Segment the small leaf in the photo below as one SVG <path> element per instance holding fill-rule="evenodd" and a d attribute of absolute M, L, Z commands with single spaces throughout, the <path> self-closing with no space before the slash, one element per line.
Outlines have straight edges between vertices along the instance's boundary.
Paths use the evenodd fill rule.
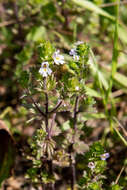
<path fill-rule="evenodd" d="M 34 41 L 35 42 L 46 38 L 47 34 L 46 36 L 46 31 L 45 27 L 41 26 L 39 27 L 33 27 L 27 35 L 26 39 L 29 41 Z"/>
<path fill-rule="evenodd" d="M 66 122 L 65 121 L 61 127 L 63 131 L 65 131 L 69 129 L 70 129 L 70 121 L 68 119 Z"/>

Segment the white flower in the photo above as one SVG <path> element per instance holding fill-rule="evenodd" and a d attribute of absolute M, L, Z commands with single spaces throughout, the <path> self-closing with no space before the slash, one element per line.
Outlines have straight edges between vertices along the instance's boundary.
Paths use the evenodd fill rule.
<path fill-rule="evenodd" d="M 94 169 L 95 167 L 95 166 L 94 162 L 90 162 L 89 161 L 88 166 L 90 169 Z"/>
<path fill-rule="evenodd" d="M 58 50 L 54 52 L 53 56 L 52 56 L 55 63 L 55 64 L 59 65 L 60 64 L 64 64 L 64 56 L 60 54 L 60 51 Z"/>
<path fill-rule="evenodd" d="M 109 153 L 105 153 L 100 156 L 101 158 L 101 160 L 105 160 L 110 157 L 110 154 Z"/>
<path fill-rule="evenodd" d="M 40 67 L 39 72 L 43 77 L 48 77 L 46 76 L 51 75 L 52 71 L 49 67 L 49 63 L 47 62 L 42 62 L 41 69 Z"/>
<path fill-rule="evenodd" d="M 79 86 L 76 86 L 75 89 L 76 90 L 78 91 L 79 90 Z"/>

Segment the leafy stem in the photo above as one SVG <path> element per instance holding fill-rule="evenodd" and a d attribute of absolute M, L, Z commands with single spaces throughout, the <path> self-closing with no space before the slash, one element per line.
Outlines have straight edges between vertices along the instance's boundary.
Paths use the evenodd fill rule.
<path fill-rule="evenodd" d="M 74 126 L 73 124 L 74 130 L 74 131 L 72 139 L 72 146 L 71 159 L 71 163 L 72 177 L 71 189 L 74 190 L 76 182 L 76 175 L 75 160 L 75 153 L 73 149 L 73 145 L 75 142 L 75 138 L 77 127 L 77 118 L 78 110 L 79 100 L 79 96 L 76 96 L 74 108 L 73 115 L 73 122 Z"/>
<path fill-rule="evenodd" d="M 49 107 L 48 93 L 46 91 L 46 84 L 47 82 L 45 77 L 44 79 L 44 83 L 45 97 L 45 123 L 47 135 L 47 138 L 50 139 L 50 133 L 48 123 L 48 105 Z"/>
<path fill-rule="evenodd" d="M 38 105 L 35 101 L 33 97 L 31 96 L 29 91 L 26 89 L 27 93 L 26 92 L 27 96 L 29 96 L 33 103 L 35 107 L 42 116 L 45 117 L 45 113 L 40 109 Z"/>
<path fill-rule="evenodd" d="M 78 108 L 79 100 L 79 96 L 76 96 L 75 104 L 74 108 L 73 117 L 74 127 L 73 125 L 74 129 L 73 139 L 73 143 L 75 143 L 75 136 L 77 128 L 77 120 Z"/>

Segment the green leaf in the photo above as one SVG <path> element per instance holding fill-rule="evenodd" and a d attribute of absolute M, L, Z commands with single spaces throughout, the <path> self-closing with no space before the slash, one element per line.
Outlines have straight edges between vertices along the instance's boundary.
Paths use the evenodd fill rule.
<path fill-rule="evenodd" d="M 97 76 L 97 78 L 100 84 L 103 84 L 104 88 L 107 90 L 109 86 L 107 81 L 104 75 L 101 70 L 99 70 L 96 60 L 96 59 L 92 50 L 90 50 L 91 59 L 90 60 L 90 67 L 93 73 L 93 75 Z"/>
<path fill-rule="evenodd" d="M 38 41 L 44 39 L 46 39 L 47 36 L 45 27 L 41 26 L 39 27 L 33 27 L 27 35 L 26 38 L 26 40 L 31 41 L 37 42 Z"/>
<path fill-rule="evenodd" d="M 66 122 L 65 121 L 61 127 L 62 130 L 65 131 L 69 129 L 70 127 L 70 121 L 68 119 Z"/>
<path fill-rule="evenodd" d="M 86 86 L 85 88 L 86 90 L 86 94 L 89 96 L 100 98 L 101 98 L 101 96 L 98 92 L 93 89 Z"/>
<path fill-rule="evenodd" d="M 112 55 L 112 59 L 111 72 L 109 84 L 109 87 L 106 93 L 106 104 L 108 103 L 109 95 L 111 94 L 113 85 L 113 81 L 115 74 L 117 70 L 118 56 L 118 27 L 119 11 L 119 2 L 121 1 L 118 1 L 118 5 L 116 7 L 116 18 L 115 22 L 114 35 L 113 50 Z"/>
<path fill-rule="evenodd" d="M 114 21 L 115 19 L 115 18 L 105 11 L 97 6 L 93 3 L 89 1 L 83 0 L 72 0 L 72 2 L 79 6 L 94 12 L 105 17 L 110 19 Z"/>
<path fill-rule="evenodd" d="M 113 184 L 111 188 L 109 189 L 112 190 L 121 190 L 124 189 L 117 184 Z"/>
<path fill-rule="evenodd" d="M 116 81 L 124 87 L 126 88 L 127 86 L 127 77 L 124 75 L 117 72 L 116 71 L 114 78 Z"/>
<path fill-rule="evenodd" d="M 124 29 L 124 27 L 119 25 L 118 32 L 119 30 L 118 34 L 119 32 L 119 37 L 123 43 L 127 43 L 127 32 L 125 27 Z"/>
<path fill-rule="evenodd" d="M 105 119 L 106 117 L 104 113 L 84 113 L 83 116 L 84 121 L 85 120 L 94 119 Z"/>
<path fill-rule="evenodd" d="M 92 183 L 88 186 L 89 190 L 101 190 L 100 184 L 98 182 L 94 182 Z"/>

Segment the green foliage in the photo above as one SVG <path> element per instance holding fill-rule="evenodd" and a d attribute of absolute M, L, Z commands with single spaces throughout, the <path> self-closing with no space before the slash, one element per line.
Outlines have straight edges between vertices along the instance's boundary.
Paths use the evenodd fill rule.
<path fill-rule="evenodd" d="M 29 33 L 27 34 L 26 38 L 28 41 L 32 41 L 36 42 L 42 40 L 44 38 L 45 40 L 46 36 L 46 31 L 45 27 L 41 26 L 39 27 L 33 27 Z"/>
<path fill-rule="evenodd" d="M 23 88 L 24 86 L 24 88 L 28 86 L 29 78 L 29 73 L 26 71 L 22 71 L 21 74 L 21 78 L 20 76 L 19 83 L 20 83 Z"/>
<path fill-rule="evenodd" d="M 116 1 L 109 2 L 109 0 L 69 0 L 65 1 L 55 0 L 22 0 L 16 1 L 2 0 L 1 6 L 2 14 L 0 21 L 0 58 L 1 66 L 0 73 L 1 77 L 0 88 L 0 96 L 2 96 L 2 103 L 0 103 L 0 118 L 4 120 L 12 131 L 15 137 L 18 133 L 17 139 L 26 136 L 27 127 L 35 132 L 29 141 L 29 152 L 26 148 L 26 153 L 30 168 L 26 177 L 38 186 L 44 184 L 47 190 L 50 185 L 65 183 L 70 187 L 74 180 L 69 176 L 75 168 L 78 187 L 78 189 L 91 190 L 122 189 L 126 183 L 126 178 L 122 173 L 117 185 L 111 181 L 118 177 L 116 175 L 124 160 L 123 147 L 118 144 L 124 142 L 123 146 L 126 146 L 126 132 L 119 131 L 114 121 L 114 117 L 126 123 L 126 94 L 127 80 L 126 75 L 127 69 L 126 64 L 127 60 L 126 51 L 127 38 L 126 31 L 126 22 L 127 18 L 126 9 L 126 5 L 116 5 Z M 6 156 L 0 170 L 1 182 L 9 176 L 9 172 L 12 161 L 13 152 L 8 149 Z M 105 152 L 104 147 L 111 150 L 112 158 L 109 162 L 107 172 L 107 161 L 100 158 Z M 117 151 L 122 152 L 123 158 L 118 158 L 119 164 L 115 163 L 114 155 Z M 85 41 L 71 44 L 78 39 Z M 64 174 L 66 172 L 70 179 L 66 180 Z M 71 46 L 74 54 L 70 55 Z M 62 61 L 61 55 L 64 57 L 64 64 Z M 26 89 L 23 95 L 21 89 Z M 24 109 L 21 104 L 21 98 L 23 103 Z M 112 130 L 110 135 L 109 125 Z M 101 140 L 94 143 L 97 139 Z M 112 41 L 113 43 L 113 52 L 112 49 Z M 59 54 L 56 49 L 60 50 Z M 114 3 L 112 7 L 110 3 Z M 44 62 L 48 62 L 47 66 Z M 124 172 L 126 175 L 126 167 Z M 117 131 L 114 134 L 113 130 Z"/>
<path fill-rule="evenodd" d="M 111 188 L 109 189 L 112 190 L 122 190 L 124 188 L 122 187 L 121 187 L 117 184 L 113 184 Z"/>
<path fill-rule="evenodd" d="M 51 57 L 54 51 L 54 49 L 50 42 L 48 41 L 44 41 L 44 43 L 40 43 L 38 46 L 39 58 L 40 56 L 41 61 L 51 61 L 52 57 Z"/>

